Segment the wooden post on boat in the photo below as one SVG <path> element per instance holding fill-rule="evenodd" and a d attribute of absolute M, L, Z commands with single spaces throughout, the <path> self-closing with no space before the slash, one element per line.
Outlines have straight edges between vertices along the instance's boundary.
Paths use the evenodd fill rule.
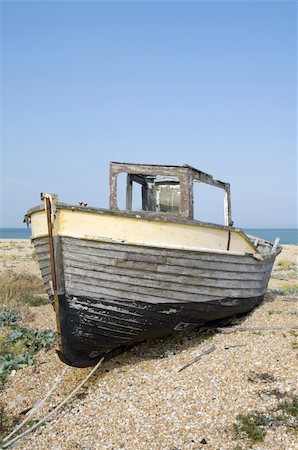
<path fill-rule="evenodd" d="M 60 309 L 59 300 L 58 290 L 57 283 L 57 279 L 55 259 L 54 243 L 53 236 L 53 229 L 56 235 L 55 224 L 55 212 L 57 200 L 57 196 L 53 194 L 41 194 L 41 198 L 44 202 L 45 206 L 45 210 L 47 218 L 47 222 L 49 242 L 50 265 L 51 269 L 52 284 L 52 288 L 54 300 L 54 305 L 56 321 L 57 335 L 58 348 L 62 353 L 62 345 L 61 330 L 59 314 L 59 307 Z"/>
<path fill-rule="evenodd" d="M 274 242 L 271 252 L 272 253 L 274 253 L 275 252 L 278 245 L 280 241 L 280 238 L 277 237 Z"/>
<path fill-rule="evenodd" d="M 231 200 L 230 185 L 227 183 L 225 183 L 224 194 L 224 218 L 226 227 L 227 226 L 233 226 L 233 223 L 231 213 Z"/>

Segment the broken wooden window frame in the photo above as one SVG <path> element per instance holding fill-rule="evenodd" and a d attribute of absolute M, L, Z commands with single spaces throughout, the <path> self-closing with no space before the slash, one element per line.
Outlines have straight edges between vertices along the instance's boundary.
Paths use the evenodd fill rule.
<path fill-rule="evenodd" d="M 147 183 L 144 177 L 152 177 L 153 180 L 156 176 L 169 176 L 178 178 L 180 186 L 180 202 L 178 215 L 189 219 L 193 219 L 193 183 L 198 182 L 211 185 L 224 190 L 224 220 L 226 226 L 233 226 L 231 211 L 231 201 L 230 184 L 219 180 L 215 180 L 212 176 L 188 165 L 179 166 L 131 164 L 115 162 L 110 162 L 110 210 L 118 210 L 117 199 L 117 178 L 120 173 L 127 173 L 126 194 L 126 210 L 132 210 L 132 183 L 136 182 L 142 185 L 142 207 L 145 212 L 146 208 L 147 195 L 144 194 L 147 188 Z"/>

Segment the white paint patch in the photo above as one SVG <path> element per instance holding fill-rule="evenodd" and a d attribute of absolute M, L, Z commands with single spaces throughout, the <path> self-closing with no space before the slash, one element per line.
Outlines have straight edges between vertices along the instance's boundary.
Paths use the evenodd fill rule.
<path fill-rule="evenodd" d="M 163 311 L 160 311 L 160 313 L 169 314 L 174 314 L 178 312 L 178 310 L 173 308 L 171 308 L 171 309 Z"/>
<path fill-rule="evenodd" d="M 186 328 L 190 326 L 194 326 L 192 325 L 194 324 L 181 322 L 177 324 L 174 329 L 176 331 L 184 330 Z"/>

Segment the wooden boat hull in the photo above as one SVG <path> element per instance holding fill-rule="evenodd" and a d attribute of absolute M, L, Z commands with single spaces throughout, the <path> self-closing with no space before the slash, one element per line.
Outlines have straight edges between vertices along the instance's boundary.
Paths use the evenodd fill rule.
<path fill-rule="evenodd" d="M 136 343 L 152 337 L 164 336 L 170 333 L 193 329 L 204 323 L 247 313 L 261 303 L 265 294 L 276 252 L 268 255 L 263 259 L 259 260 L 248 254 L 241 255 L 208 251 L 198 251 L 157 246 L 131 244 L 72 236 L 56 235 L 55 240 L 55 255 L 59 296 L 59 317 L 61 333 L 60 358 L 68 364 L 79 367 L 94 365 L 102 355 L 109 357 L 127 349 Z M 43 279 L 50 298 L 53 298 L 51 281 L 52 277 L 48 236 L 40 236 L 33 239 Z"/>
<path fill-rule="evenodd" d="M 240 229 L 232 227 L 230 184 L 215 179 L 210 175 L 187 165 L 179 166 L 138 165 L 112 162 L 110 169 L 110 209 L 88 207 L 86 203 L 80 201 L 80 206 L 60 203 L 56 194 L 41 194 L 42 204 L 28 211 L 25 217 L 27 224 L 31 223 L 32 236 L 45 286 L 55 308 L 59 354 L 62 360 L 73 366 L 88 366 L 96 363 L 101 356 L 109 357 L 147 338 L 162 336 L 185 329 L 192 329 L 206 322 L 233 317 L 250 311 L 263 300 L 275 258 L 281 250 L 280 246 L 249 237 Z M 205 223 L 193 219 L 193 182 L 203 183 L 222 189 L 224 193 L 224 225 Z M 120 173 L 126 173 L 126 210 L 118 210 L 117 178 Z M 136 182 L 141 188 L 142 211 L 133 211 L 133 193 Z"/>
<path fill-rule="evenodd" d="M 60 358 L 69 365 L 80 367 L 92 366 L 103 356 L 110 358 L 129 349 L 132 345 L 150 338 L 164 336 L 184 330 L 192 330 L 205 323 L 247 313 L 262 302 L 264 295 L 255 298 L 231 299 L 227 298 L 208 302 L 191 302 L 175 303 L 151 304 L 140 301 L 116 301 L 98 298 L 84 297 L 60 296 L 60 316 L 62 332 L 62 343 L 63 351 L 59 353 Z"/>

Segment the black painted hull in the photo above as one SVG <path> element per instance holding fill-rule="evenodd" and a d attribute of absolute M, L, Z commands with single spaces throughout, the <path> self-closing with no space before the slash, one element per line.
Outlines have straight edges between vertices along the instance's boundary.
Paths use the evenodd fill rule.
<path fill-rule="evenodd" d="M 184 330 L 192 330 L 205 323 L 228 318 L 247 313 L 262 302 L 264 295 L 252 298 L 225 299 L 201 302 L 149 304 L 141 301 L 117 301 L 98 298 L 75 297 L 60 295 L 60 321 L 62 333 L 62 349 L 59 353 L 59 357 L 67 364 L 78 367 L 84 367 L 94 365 L 103 356 L 107 359 L 125 351 L 134 345 L 149 338 L 164 336 Z"/>

